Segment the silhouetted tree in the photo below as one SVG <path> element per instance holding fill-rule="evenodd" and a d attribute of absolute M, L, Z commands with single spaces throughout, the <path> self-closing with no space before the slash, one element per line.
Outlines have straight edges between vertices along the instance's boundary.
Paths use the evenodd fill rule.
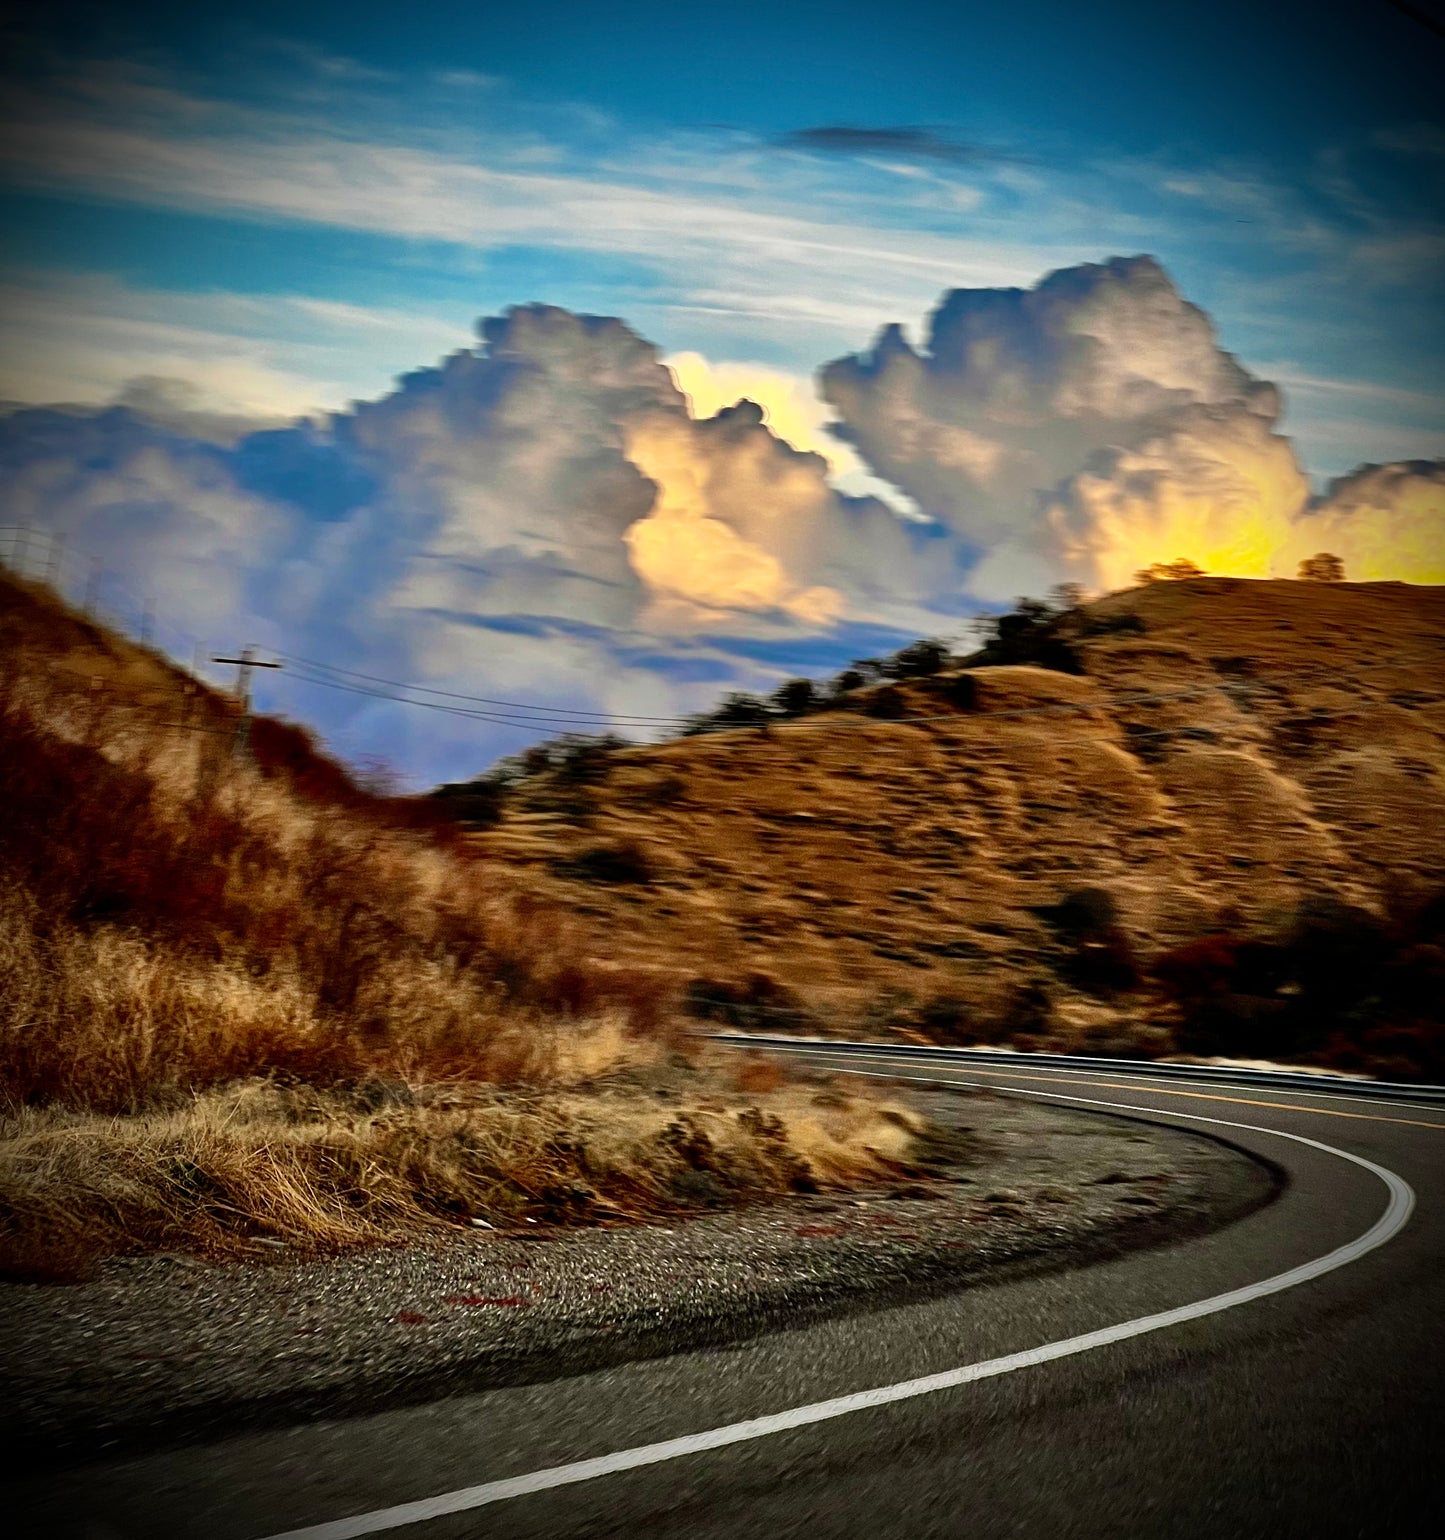
<path fill-rule="evenodd" d="M 1182 557 L 1170 562 L 1155 562 L 1148 567 L 1141 569 L 1135 574 L 1136 582 L 1142 585 L 1157 581 L 1174 581 L 1205 576 L 1205 572 L 1191 559 Z"/>
<path fill-rule="evenodd" d="M 833 680 L 830 687 L 830 695 L 835 698 L 859 689 L 868 682 L 864 674 L 857 668 L 848 668 L 839 673 Z"/>
<path fill-rule="evenodd" d="M 785 717 L 797 717 L 805 715 L 817 709 L 821 703 L 819 691 L 812 680 L 805 678 L 794 678 L 786 681 L 775 690 L 770 698 L 771 705 L 778 714 Z"/>
<path fill-rule="evenodd" d="M 1062 582 L 1051 587 L 1049 591 L 1050 600 L 1054 608 L 1060 612 L 1066 612 L 1078 609 L 1082 606 L 1087 596 L 1087 591 L 1084 585 L 1078 582 Z"/>
<path fill-rule="evenodd" d="M 726 695 L 714 710 L 691 717 L 683 731 L 683 736 L 694 735 L 715 728 L 766 727 L 774 715 L 768 704 L 756 696 L 742 692 L 734 692 Z"/>
<path fill-rule="evenodd" d="M 952 657 L 947 643 L 937 639 L 923 639 L 906 646 L 882 661 L 881 670 L 885 678 L 896 679 L 931 676 L 943 671 Z"/>
<path fill-rule="evenodd" d="M 1339 582 L 1345 580 L 1345 569 L 1342 560 L 1337 556 L 1330 553 L 1322 552 L 1299 562 L 1298 577 L 1302 581 L 1323 582 Z"/>

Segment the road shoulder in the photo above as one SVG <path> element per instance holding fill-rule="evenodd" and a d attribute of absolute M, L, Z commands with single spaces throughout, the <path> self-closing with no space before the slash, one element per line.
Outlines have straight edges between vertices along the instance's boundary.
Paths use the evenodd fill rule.
<path fill-rule="evenodd" d="M 945 1131 L 923 1177 L 864 1193 L 811 1195 L 704 1215 L 674 1225 L 573 1231 L 470 1231 L 441 1246 L 380 1249 L 330 1260 L 206 1266 L 184 1258 L 115 1260 L 93 1282 L 69 1286 L 1 1285 L 0 1350 L 10 1385 L 0 1421 L 11 1454 L 47 1462 L 216 1437 L 238 1430 L 367 1412 L 503 1385 L 565 1377 L 623 1361 L 718 1345 L 848 1312 L 878 1309 L 1034 1272 L 1070 1267 L 1213 1230 L 1269 1202 L 1281 1180 L 1277 1171 L 1222 1140 L 1149 1121 L 1023 1102 L 985 1092 L 913 1091 L 907 1098 Z"/>

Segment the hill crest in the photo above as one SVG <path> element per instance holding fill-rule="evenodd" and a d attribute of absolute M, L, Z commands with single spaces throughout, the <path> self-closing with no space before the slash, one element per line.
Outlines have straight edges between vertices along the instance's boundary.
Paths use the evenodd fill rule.
<path fill-rule="evenodd" d="M 1424 898 L 1445 882 L 1445 590 L 1390 583 L 1331 584 L 1208 578 L 1148 585 L 1097 601 L 1067 672 L 1027 665 L 977 666 L 858 692 L 851 706 L 760 729 L 741 728 L 615 752 L 585 786 L 552 773 L 521 783 L 496 828 L 472 836 L 478 855 L 504 866 L 540 903 L 568 909 L 600 956 L 665 970 L 724 1000 L 757 998 L 750 1024 L 793 1019 L 934 1033 L 930 1021 L 985 1035 L 1022 1022 L 1057 1047 L 1141 1042 L 1129 1023 L 1148 1013 L 1138 993 L 1077 983 L 1079 937 L 1057 923 L 1058 908 L 1083 891 L 1109 916 L 1110 943 L 1145 961 L 1210 934 L 1277 935 L 1306 906 L 1326 903 L 1379 916 L 1406 894 Z M 868 695 L 886 687 L 902 699 L 893 721 L 866 716 Z"/>

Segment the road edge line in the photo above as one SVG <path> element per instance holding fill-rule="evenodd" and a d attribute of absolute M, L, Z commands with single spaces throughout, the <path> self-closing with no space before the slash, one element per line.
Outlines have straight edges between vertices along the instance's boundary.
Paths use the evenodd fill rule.
<path fill-rule="evenodd" d="M 1378 1221 L 1354 1240 L 1285 1272 L 1206 1299 L 1016 1353 L 675 1438 L 436 1495 L 387 1508 L 269 1535 L 264 1540 L 351 1540 L 520 1497 L 742 1443 L 1051 1362 L 1194 1320 L 1279 1293 L 1352 1263 L 1391 1240 L 1405 1226 L 1415 1205 L 1415 1192 L 1402 1177 L 1373 1161 L 1306 1136 L 1237 1121 L 1169 1110 L 1164 1116 L 1274 1136 L 1333 1155 L 1372 1173 L 1384 1183 L 1390 1198 Z M 1139 1106 L 1049 1092 L 1010 1089 L 1007 1093 L 1139 1113 Z M 963 1085 L 968 1081 L 929 1081 L 936 1084 Z M 915 1078 L 874 1075 L 870 1078 Z"/>

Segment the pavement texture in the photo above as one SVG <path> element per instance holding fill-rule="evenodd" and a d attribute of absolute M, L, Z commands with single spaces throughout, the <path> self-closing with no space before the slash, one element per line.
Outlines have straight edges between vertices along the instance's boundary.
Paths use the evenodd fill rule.
<path fill-rule="evenodd" d="M 1380 1217 L 1386 1197 L 1380 1178 L 1327 1149 L 1277 1138 L 1271 1130 L 1294 1133 L 1385 1165 L 1414 1187 L 1419 1204 L 1407 1228 L 1381 1249 L 1313 1281 L 1225 1312 L 1079 1355 L 792 1431 L 439 1518 L 398 1532 L 421 1536 L 1006 1536 L 1410 1536 L 1436 1533 L 1442 1502 L 1444 1238 L 1438 1200 L 1445 1163 L 1445 1115 L 1440 1110 L 1262 1090 L 969 1066 L 935 1071 L 939 1077 L 1037 1095 L 1103 1099 L 1163 1126 L 1216 1133 L 1287 1173 L 1280 1196 L 1219 1228 L 1069 1269 L 1005 1275 L 945 1294 L 547 1381 L 502 1386 L 387 1412 L 244 1434 L 185 1448 L 92 1459 L 9 1483 L 3 1501 L 25 1534 L 111 1540 L 134 1536 L 264 1537 L 1037 1347 L 1250 1284 L 1350 1243 Z M 1073 1104 L 1070 1112 L 1106 1124 L 1118 1114 Z M 1222 1128 L 1189 1123 L 1190 1114 L 1249 1126 Z"/>
<path fill-rule="evenodd" d="M 805 1196 L 702 1216 L 662 1228 L 463 1230 L 444 1246 L 374 1249 L 320 1262 L 273 1255 L 270 1262 L 211 1265 L 185 1255 L 111 1260 L 93 1283 L 70 1286 L 9 1285 L 0 1290 L 0 1350 L 9 1389 L 0 1412 L 0 1446 L 30 1462 L 66 1463 L 100 1448 L 129 1449 L 432 1400 L 442 1395 L 561 1377 L 638 1358 L 719 1345 L 854 1309 L 885 1308 L 987 1277 L 1057 1266 L 1209 1229 L 1269 1200 L 1278 1184 L 1273 1170 L 1201 1135 L 1003 1098 L 986 1091 L 923 1092 L 910 1098 L 935 1129 L 909 1179 L 866 1192 Z"/>

